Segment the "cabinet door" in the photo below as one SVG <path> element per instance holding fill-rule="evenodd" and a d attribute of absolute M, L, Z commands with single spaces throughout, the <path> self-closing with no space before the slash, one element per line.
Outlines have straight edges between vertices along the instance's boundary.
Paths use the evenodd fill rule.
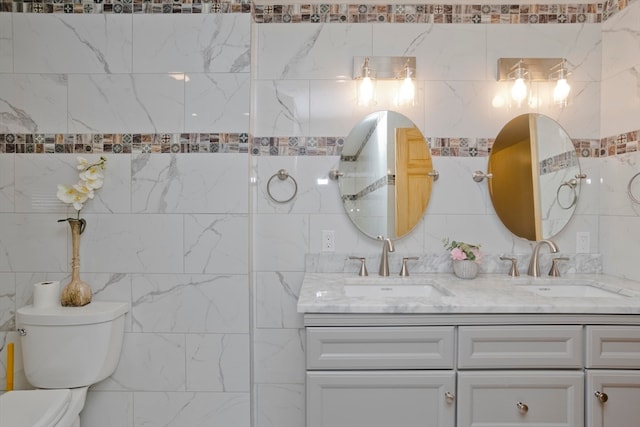
<path fill-rule="evenodd" d="M 457 403 L 458 407 L 458 427 L 513 427 L 517 426 L 554 427 L 575 427 L 584 425 L 584 374 L 579 371 L 469 371 L 458 373 Z"/>
<path fill-rule="evenodd" d="M 307 427 L 454 427 L 455 403 L 454 399 L 455 375 L 453 371 L 308 371 L 306 391 L 307 407 Z"/>
<path fill-rule="evenodd" d="M 640 423 L 640 371 L 610 370 L 587 370 L 587 387 L 586 394 L 587 416 L 587 427 L 638 427 Z"/>

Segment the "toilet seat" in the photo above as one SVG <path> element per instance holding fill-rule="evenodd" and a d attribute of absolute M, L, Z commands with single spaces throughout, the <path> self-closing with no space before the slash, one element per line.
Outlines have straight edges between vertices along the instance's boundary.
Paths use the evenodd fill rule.
<path fill-rule="evenodd" d="M 71 390 L 67 389 L 57 389 L 53 390 L 20 390 L 7 392 L 0 397 L 0 426 L 23 427 L 53 427 L 63 416 L 69 405 L 72 395 Z"/>

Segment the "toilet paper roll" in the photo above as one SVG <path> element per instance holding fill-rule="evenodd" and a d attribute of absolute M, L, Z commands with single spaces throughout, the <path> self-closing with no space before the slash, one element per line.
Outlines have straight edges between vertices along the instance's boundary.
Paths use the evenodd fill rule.
<path fill-rule="evenodd" d="M 33 285 L 33 308 L 45 308 L 59 306 L 60 304 L 60 281 L 43 281 L 45 282 L 40 282 Z"/>

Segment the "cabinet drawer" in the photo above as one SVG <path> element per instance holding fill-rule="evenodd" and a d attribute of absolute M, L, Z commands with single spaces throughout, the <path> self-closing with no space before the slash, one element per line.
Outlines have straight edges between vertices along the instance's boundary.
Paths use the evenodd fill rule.
<path fill-rule="evenodd" d="M 458 336 L 459 345 L 458 358 L 458 368 L 463 369 L 492 368 L 516 369 L 523 368 L 581 368 L 583 363 L 582 350 L 582 326 L 575 325 L 563 326 L 525 326 L 460 326 Z"/>
<path fill-rule="evenodd" d="M 381 371 L 308 371 L 306 377 L 307 427 L 450 427 L 454 425 L 455 415 L 455 375 L 453 371 L 424 370 L 414 371 Z"/>
<path fill-rule="evenodd" d="M 584 377 L 581 371 L 504 371 L 478 372 L 468 371 L 458 373 L 458 408 L 457 413 L 458 427 L 501 426 L 571 427 L 584 426 Z"/>
<path fill-rule="evenodd" d="M 452 369 L 454 365 L 454 327 L 440 327 L 307 327 L 307 369 Z"/>
<path fill-rule="evenodd" d="M 640 368 L 640 326 L 587 326 L 586 329 L 587 350 L 586 355 L 586 367 L 591 368 Z"/>

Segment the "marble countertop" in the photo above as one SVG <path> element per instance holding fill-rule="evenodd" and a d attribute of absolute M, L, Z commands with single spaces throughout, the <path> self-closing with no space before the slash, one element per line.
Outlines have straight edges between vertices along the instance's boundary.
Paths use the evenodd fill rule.
<path fill-rule="evenodd" d="M 459 279 L 451 273 L 434 273 L 418 274 L 403 278 L 398 276 L 381 277 L 376 275 L 360 277 L 352 273 L 307 273 L 304 278 L 297 306 L 299 313 L 457 313 L 539 313 L 640 314 L 640 282 L 604 275 L 568 275 L 557 278 L 547 276 L 538 278 L 523 276 L 512 278 L 503 274 L 482 274 L 471 280 Z"/>

